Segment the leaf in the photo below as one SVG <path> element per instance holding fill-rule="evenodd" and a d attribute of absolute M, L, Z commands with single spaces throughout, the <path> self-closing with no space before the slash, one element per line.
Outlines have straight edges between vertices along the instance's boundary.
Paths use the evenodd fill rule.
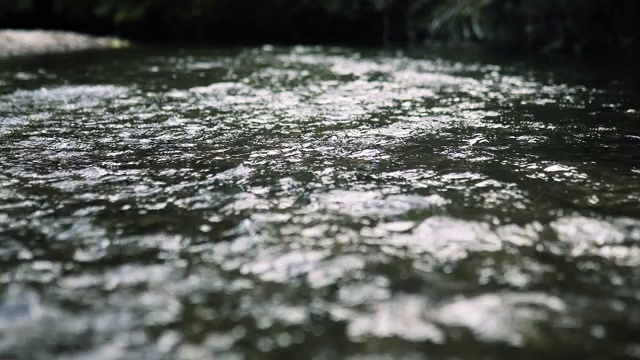
<path fill-rule="evenodd" d="M 135 4 L 130 3 L 126 3 L 115 12 L 114 21 L 117 23 L 135 22 L 140 20 L 145 17 L 148 11 L 152 6 L 152 2 L 147 1 Z"/>

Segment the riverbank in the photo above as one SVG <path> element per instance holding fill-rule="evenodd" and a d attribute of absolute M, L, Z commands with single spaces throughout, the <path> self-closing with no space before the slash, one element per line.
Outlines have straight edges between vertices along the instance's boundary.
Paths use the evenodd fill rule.
<path fill-rule="evenodd" d="M 619 57 L 640 56 L 640 23 L 636 20 L 640 12 L 640 2 L 633 0 L 608 1 L 586 0 L 578 3 L 568 0 L 525 2 L 513 0 L 363 0 L 341 1 L 279 0 L 247 0 L 242 2 L 227 0 L 188 0 L 184 1 L 148 0 L 140 2 L 105 0 L 86 1 L 68 0 L 12 1 L 0 8 L 0 28 L 60 29 L 98 35 L 111 34 L 142 42 L 162 42 L 173 41 L 231 45 L 248 44 L 366 45 L 403 44 L 419 45 L 436 41 L 449 43 L 474 42 L 493 48 L 542 54 L 557 53 L 588 55 L 612 54 Z"/>
<path fill-rule="evenodd" d="M 102 37 L 97 37 L 73 32 L 61 31 L 29 30 L 0 30 L 0 59 L 9 57 L 70 52 L 92 49 L 109 48 L 116 48 L 129 46 L 129 42 L 118 38 Z"/>

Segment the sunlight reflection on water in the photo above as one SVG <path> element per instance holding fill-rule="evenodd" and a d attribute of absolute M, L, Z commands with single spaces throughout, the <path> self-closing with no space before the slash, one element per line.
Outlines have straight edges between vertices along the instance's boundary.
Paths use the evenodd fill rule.
<path fill-rule="evenodd" d="M 346 49 L 299 47 L 145 56 L 123 61 L 98 60 L 84 66 L 81 77 L 66 66 L 42 71 L 21 70 L 26 76 L 0 75 L 0 140 L 4 155 L 0 167 L 0 288 L 0 355 L 12 358 L 149 359 L 403 358 L 426 359 L 430 353 L 455 357 L 483 353 L 492 358 L 505 358 L 510 350 L 543 357 L 561 346 L 568 356 L 629 356 L 639 344 L 632 336 L 640 327 L 639 286 L 640 234 L 637 146 L 626 137 L 614 137 L 605 147 L 622 155 L 609 160 L 598 150 L 598 131 L 617 131 L 596 122 L 616 114 L 611 107 L 592 108 L 612 96 L 605 90 L 542 80 L 517 68 L 490 64 L 453 62 L 433 57 L 416 59 L 400 54 L 362 54 Z M 617 94 L 620 109 L 632 108 L 633 94 Z M 625 127 L 627 136 L 638 129 Z"/>

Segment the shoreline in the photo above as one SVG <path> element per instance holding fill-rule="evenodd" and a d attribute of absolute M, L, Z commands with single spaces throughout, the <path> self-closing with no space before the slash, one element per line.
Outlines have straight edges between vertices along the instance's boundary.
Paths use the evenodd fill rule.
<path fill-rule="evenodd" d="M 92 49 L 105 49 L 120 48 L 130 46 L 129 42 L 125 40 L 113 37 L 98 37 L 80 33 L 65 31 L 43 30 L 26 30 L 2 29 L 0 32 L 0 59 L 4 59 L 23 56 L 51 54 L 74 52 Z"/>

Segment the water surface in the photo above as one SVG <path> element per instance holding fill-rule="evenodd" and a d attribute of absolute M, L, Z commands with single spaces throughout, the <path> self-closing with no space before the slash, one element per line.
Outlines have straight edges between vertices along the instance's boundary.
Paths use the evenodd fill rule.
<path fill-rule="evenodd" d="M 0 62 L 0 357 L 11 359 L 495 359 L 640 358 L 640 87 L 620 70 L 508 61 L 460 52 L 373 50 L 317 47 L 266 48 L 129 50 Z"/>

